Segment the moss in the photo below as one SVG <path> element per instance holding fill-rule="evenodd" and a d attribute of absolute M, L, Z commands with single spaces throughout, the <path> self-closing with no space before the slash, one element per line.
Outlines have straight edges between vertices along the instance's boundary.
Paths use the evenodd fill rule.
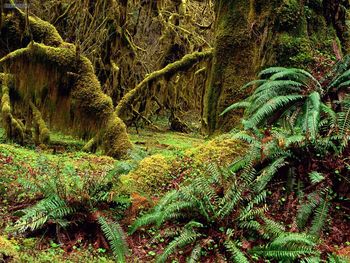
<path fill-rule="evenodd" d="M 37 43 L 31 43 L 27 48 L 19 49 L 9 54 L 0 60 L 0 65 L 6 66 L 7 70 L 15 76 L 16 83 L 15 87 L 23 103 L 16 106 L 25 108 L 28 99 L 31 99 L 42 115 L 40 119 L 44 118 L 48 120 L 48 126 L 54 129 L 73 134 L 85 138 L 91 137 L 100 132 L 101 138 L 99 141 L 107 154 L 119 158 L 124 155 L 131 146 L 124 123 L 115 115 L 111 98 L 103 93 L 99 82 L 95 74 L 91 62 L 84 56 L 77 56 L 75 51 L 70 48 L 58 47 L 52 47 Z M 38 127 L 42 130 L 41 134 L 44 141 L 48 138 L 48 130 L 45 129 L 42 122 Z M 68 72 L 75 72 L 72 77 Z M 27 120 L 31 119 L 27 116 Z"/>
<path fill-rule="evenodd" d="M 304 68 L 307 68 L 313 60 L 312 52 L 311 43 L 309 39 L 304 37 L 295 37 L 283 32 L 279 37 L 275 48 L 277 57 L 277 64 L 279 65 L 292 66 Z"/>
<path fill-rule="evenodd" d="M 186 55 L 180 60 L 167 65 L 162 69 L 154 72 L 146 76 L 145 79 L 140 82 L 135 88 L 131 90 L 123 97 L 119 103 L 116 108 L 116 112 L 118 116 L 122 118 L 125 117 L 130 109 L 132 104 L 137 102 L 137 98 L 143 94 L 147 92 L 148 84 L 156 80 L 165 76 L 169 77 L 180 71 L 183 71 L 189 68 L 199 61 L 212 57 L 212 49 L 207 51 L 199 52 L 195 52 L 191 54 Z"/>
<path fill-rule="evenodd" d="M 195 163 L 196 164 L 200 165 L 204 163 L 216 163 L 223 166 L 226 166 L 230 164 L 237 158 L 245 153 L 247 148 L 246 145 L 239 141 L 231 139 L 229 135 L 222 135 L 199 146 L 193 149 L 187 150 L 185 154 L 192 157 Z"/>
<path fill-rule="evenodd" d="M 293 31 L 297 33 L 303 30 L 304 20 L 305 19 L 303 15 L 303 8 L 299 1 L 297 0 L 284 0 L 280 7 L 277 10 L 277 16 L 276 21 L 275 23 L 278 31 L 284 31 L 293 32 Z"/>
<path fill-rule="evenodd" d="M 113 113 L 109 118 L 106 125 L 106 129 L 102 137 L 102 146 L 106 154 L 115 158 L 119 159 L 125 156 L 128 152 L 131 149 L 132 145 L 129 139 L 129 137 L 126 131 L 126 127 L 123 121 Z"/>
<path fill-rule="evenodd" d="M 9 240 L 2 236 L 0 236 L 0 261 L 3 262 L 18 262 L 19 258 L 19 254 L 16 249 L 16 245 L 14 244 Z"/>
<path fill-rule="evenodd" d="M 139 164 L 138 168 L 127 175 L 121 176 L 121 180 L 128 191 L 135 191 L 146 194 L 150 195 L 154 195 L 154 191 L 161 189 L 164 184 L 172 178 L 168 175 L 171 167 L 167 159 L 160 154 L 156 154 L 146 158 L 142 160 Z"/>
<path fill-rule="evenodd" d="M 6 85 L 6 81 L 4 81 L 4 82 L 0 84 L 2 97 L 1 98 L 1 112 L 2 122 L 4 127 L 6 131 L 7 138 L 10 138 L 21 144 L 23 143 L 24 137 L 24 126 L 20 121 L 15 119 L 12 114 L 12 112 L 8 86 Z"/>
<path fill-rule="evenodd" d="M 32 110 L 34 124 L 35 142 L 39 144 L 48 144 L 50 140 L 50 133 L 48 128 L 47 127 L 45 122 L 44 121 L 40 112 L 34 104 L 30 101 L 29 103 Z"/>

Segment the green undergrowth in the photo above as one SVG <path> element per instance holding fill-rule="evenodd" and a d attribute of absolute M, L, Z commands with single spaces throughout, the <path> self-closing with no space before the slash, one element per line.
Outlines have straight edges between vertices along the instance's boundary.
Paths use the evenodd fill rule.
<path fill-rule="evenodd" d="M 202 136 L 195 134 L 184 134 L 176 132 L 166 131 L 168 132 L 158 132 L 143 130 L 137 134 L 135 130 L 131 130 L 130 133 L 131 141 L 138 146 L 151 154 L 161 154 L 165 156 L 183 155 L 186 150 L 195 148 L 202 144 L 205 140 Z"/>
<path fill-rule="evenodd" d="M 120 184 L 116 184 L 113 178 L 105 207 L 97 207 L 110 218 L 114 216 L 116 208 L 110 207 L 113 198 L 119 195 L 126 197 L 131 206 L 125 213 L 123 223 L 125 230 L 135 217 L 157 203 L 157 199 L 163 196 L 166 192 L 179 186 L 184 182 L 201 176 L 203 165 L 217 158 L 218 162 L 229 163 L 241 152 L 242 145 L 223 136 L 211 140 L 207 140 L 196 134 L 184 134 L 173 132 L 154 132 L 142 129 L 139 134 L 131 130 L 130 138 L 134 145 L 134 149 L 126 160 L 116 160 L 110 157 L 104 156 L 99 152 L 95 154 L 90 154 L 80 151 L 81 147 L 85 142 L 66 135 L 55 133 L 51 134 L 51 142 L 45 149 L 31 145 L 25 147 L 6 141 L 0 128 L 0 237 L 0 241 L 6 243 L 9 249 L 6 253 L 1 251 L 0 256 L 7 257 L 15 262 L 109 262 L 111 255 L 108 250 L 89 247 L 86 242 L 80 246 L 75 244 L 72 251 L 67 252 L 51 232 L 50 238 L 45 232 L 34 233 L 34 239 L 18 236 L 14 239 L 8 240 L 10 226 L 14 224 L 21 216 L 17 211 L 31 207 L 45 197 L 44 193 L 28 191 L 24 185 L 31 181 L 40 187 L 47 187 L 46 182 L 54 182 L 57 189 L 65 191 L 66 200 L 70 203 L 81 202 L 80 196 L 91 201 L 93 197 L 89 192 L 84 195 L 85 186 L 90 189 L 95 186 L 109 174 L 114 174 L 115 179 L 120 178 Z M 95 216 L 92 211 L 90 216 Z M 142 200 L 147 201 L 141 204 Z"/>
<path fill-rule="evenodd" d="M 58 244 L 51 242 L 46 248 L 42 249 L 38 249 L 37 245 L 39 239 L 31 238 L 24 239 L 20 240 L 9 239 L 3 236 L 0 236 L 0 262 L 16 262 L 39 263 L 47 263 L 45 262 L 57 263 L 89 262 L 104 263 L 115 262 L 112 258 L 106 254 L 106 250 L 103 249 L 95 250 L 91 247 L 86 249 L 82 249 L 77 247 L 74 248 L 74 253 L 67 254 Z"/>

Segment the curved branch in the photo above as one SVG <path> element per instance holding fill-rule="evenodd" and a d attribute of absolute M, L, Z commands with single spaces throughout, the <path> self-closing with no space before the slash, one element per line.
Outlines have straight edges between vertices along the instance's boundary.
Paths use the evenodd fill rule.
<path fill-rule="evenodd" d="M 167 65 L 167 66 L 146 76 L 146 78 L 140 82 L 137 86 L 126 94 L 124 96 L 118 104 L 116 108 L 116 112 L 118 116 L 121 116 L 123 112 L 125 112 L 128 108 L 133 103 L 137 96 L 147 88 L 147 84 L 164 76 L 173 76 L 176 72 L 185 70 L 192 66 L 196 63 L 202 60 L 212 57 L 212 49 L 206 51 L 200 52 L 196 52 L 186 55 L 180 60 Z"/>
<path fill-rule="evenodd" d="M 83 56 L 76 57 L 76 53 L 74 49 L 68 48 L 47 46 L 33 42 L 26 48 L 16 50 L 0 59 L 0 68 L 4 67 L 6 71 L 12 74 L 16 80 L 16 88 L 21 96 L 21 99 L 28 103 L 33 99 L 40 112 L 45 111 L 51 126 L 59 130 L 67 131 L 81 137 L 89 136 L 98 133 L 101 137 L 99 141 L 106 154 L 120 159 L 132 147 L 126 131 L 125 123 L 115 114 L 111 98 L 102 92 L 101 86 L 94 72 L 94 69 L 89 59 Z M 76 78 L 69 84 L 63 81 L 71 71 Z M 45 128 L 42 124 L 39 128 L 46 132 Z M 43 93 L 43 87 L 47 91 Z M 46 140 L 46 134 L 42 139 Z"/>

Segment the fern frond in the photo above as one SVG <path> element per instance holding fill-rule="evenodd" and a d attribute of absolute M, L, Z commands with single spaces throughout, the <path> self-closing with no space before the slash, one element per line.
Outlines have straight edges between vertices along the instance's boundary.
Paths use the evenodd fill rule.
<path fill-rule="evenodd" d="M 196 263 L 200 262 L 201 255 L 202 249 L 201 245 L 199 243 L 195 245 L 188 259 L 187 258 L 187 263 Z"/>
<path fill-rule="evenodd" d="M 162 212 L 160 211 L 153 211 L 152 213 L 146 214 L 141 217 L 137 218 L 135 222 L 131 225 L 129 232 L 129 234 L 133 234 L 135 232 L 140 228 L 144 226 L 154 224 L 159 221 L 162 215 Z"/>
<path fill-rule="evenodd" d="M 108 222 L 103 216 L 99 216 L 98 221 L 105 236 L 109 242 L 109 243 L 111 247 L 112 251 L 117 258 L 118 262 L 122 263 L 126 262 L 125 257 L 128 251 L 127 245 L 124 232 L 119 224 L 115 222 Z"/>
<path fill-rule="evenodd" d="M 251 250 L 250 253 L 261 256 L 265 257 L 269 257 L 282 260 L 294 260 L 301 257 L 311 255 L 317 255 L 318 253 L 315 248 L 315 244 L 311 237 L 304 234 L 294 233 L 287 233 L 284 235 L 278 236 L 275 240 L 268 245 L 264 247 L 258 247 Z"/>
<path fill-rule="evenodd" d="M 285 232 L 285 227 L 282 225 L 273 220 L 270 219 L 264 216 L 262 218 L 264 222 L 264 230 L 269 237 L 276 238 L 279 236 L 283 235 Z"/>
<path fill-rule="evenodd" d="M 255 186 L 256 191 L 259 192 L 263 190 L 277 172 L 280 168 L 284 166 L 288 163 L 285 156 L 283 156 L 275 160 L 269 165 L 262 170 L 260 174 L 256 179 Z"/>
<path fill-rule="evenodd" d="M 167 258 L 173 253 L 174 253 L 177 248 L 180 248 L 195 242 L 201 235 L 192 230 L 186 229 L 184 231 L 167 246 L 162 254 L 156 261 L 157 262 L 161 263 L 166 262 Z"/>
<path fill-rule="evenodd" d="M 272 75 L 276 73 L 281 72 L 287 69 L 288 68 L 282 67 L 270 67 L 261 71 L 260 72 L 258 75 L 258 77 L 262 78 L 266 78 L 271 76 Z"/>
<path fill-rule="evenodd" d="M 223 116 L 224 115 L 228 112 L 234 110 L 234 109 L 245 108 L 249 107 L 251 104 L 250 102 L 246 101 L 241 101 L 243 102 L 238 102 L 233 104 L 225 109 L 219 116 Z"/>
<path fill-rule="evenodd" d="M 240 263 L 249 263 L 249 261 L 245 254 L 241 251 L 233 241 L 229 240 L 227 240 L 224 244 L 227 250 L 229 251 L 231 255 L 231 259 L 233 262 Z"/>
<path fill-rule="evenodd" d="M 316 193 L 312 193 L 307 197 L 308 201 L 302 204 L 298 211 L 296 219 L 297 225 L 300 230 L 302 230 L 305 226 L 315 208 L 318 206 L 321 200 L 321 198 L 318 193 L 314 192 Z"/>
<path fill-rule="evenodd" d="M 324 180 L 325 178 L 323 174 L 315 171 L 312 172 L 308 174 L 309 176 L 309 178 L 312 184 L 317 184 Z"/>
<path fill-rule="evenodd" d="M 317 237 L 319 236 L 321 231 L 325 224 L 326 220 L 328 216 L 328 212 L 329 204 L 326 200 L 322 200 L 319 206 L 317 207 L 315 212 L 315 216 L 312 222 L 311 227 L 309 231 L 310 235 L 316 236 Z"/>
<path fill-rule="evenodd" d="M 35 205 L 22 211 L 25 213 L 15 224 L 12 229 L 17 232 L 22 233 L 28 230 L 30 231 L 34 231 L 41 228 L 51 219 L 61 219 L 70 214 L 75 213 L 75 208 L 67 205 L 65 201 L 61 199 L 57 196 L 53 196 L 44 199 L 40 201 Z"/>
<path fill-rule="evenodd" d="M 317 92 L 313 92 L 309 95 L 308 100 L 311 103 L 307 103 L 307 105 L 311 108 L 307 109 L 309 114 L 305 116 L 307 121 L 306 129 L 307 133 L 310 133 L 311 137 L 311 139 L 315 139 L 318 132 L 319 123 L 320 117 L 320 112 L 321 98 L 319 93 Z"/>
<path fill-rule="evenodd" d="M 279 109 L 281 109 L 287 105 L 291 103 L 296 103 L 296 102 L 304 99 L 304 96 L 300 95 L 287 95 L 285 96 L 278 96 L 274 98 L 273 98 L 259 108 L 247 121 L 245 125 L 246 128 L 251 128 L 259 125 L 260 123 L 268 118 Z"/>

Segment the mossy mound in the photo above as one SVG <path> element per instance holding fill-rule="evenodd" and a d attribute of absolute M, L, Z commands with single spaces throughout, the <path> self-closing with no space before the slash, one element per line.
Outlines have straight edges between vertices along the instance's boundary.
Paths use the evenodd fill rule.
<path fill-rule="evenodd" d="M 169 174 L 171 167 L 171 160 L 170 160 L 159 154 L 156 154 L 146 158 L 141 161 L 138 166 L 135 170 L 126 175 L 121 176 L 121 180 L 127 190 L 127 191 L 143 193 L 149 196 L 155 196 L 155 191 L 159 190 L 171 180 Z"/>
<path fill-rule="evenodd" d="M 232 139 L 231 139 L 229 135 L 221 135 L 195 148 L 186 151 L 186 155 L 194 159 L 194 163 L 198 165 L 203 164 L 213 163 L 218 164 L 221 166 L 226 166 L 233 162 L 236 158 L 243 155 L 246 150 L 246 146 L 242 142 Z"/>
<path fill-rule="evenodd" d="M 15 245 L 11 241 L 6 238 L 2 236 L 0 236 L 0 262 L 19 262 L 19 255 Z"/>

